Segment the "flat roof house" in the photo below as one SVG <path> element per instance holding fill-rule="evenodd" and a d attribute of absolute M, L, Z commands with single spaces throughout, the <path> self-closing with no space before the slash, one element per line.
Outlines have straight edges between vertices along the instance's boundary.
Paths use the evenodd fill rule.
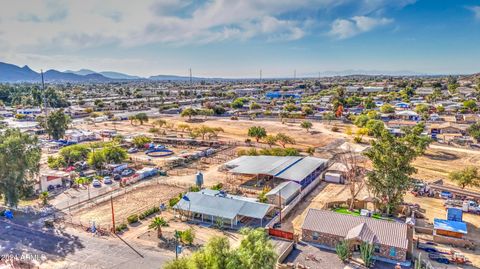
<path fill-rule="evenodd" d="M 328 249 L 335 249 L 336 245 L 343 240 L 347 240 L 354 251 L 359 251 L 359 247 L 362 242 L 366 242 L 374 245 L 374 259 L 392 263 L 401 263 L 405 265 L 410 264 L 407 260 L 407 253 L 411 253 L 413 238 L 413 229 L 406 224 L 392 221 L 373 219 L 373 218 L 343 214 L 330 211 L 315 209 L 309 209 L 305 218 L 302 228 L 302 240 L 311 244 Z"/>

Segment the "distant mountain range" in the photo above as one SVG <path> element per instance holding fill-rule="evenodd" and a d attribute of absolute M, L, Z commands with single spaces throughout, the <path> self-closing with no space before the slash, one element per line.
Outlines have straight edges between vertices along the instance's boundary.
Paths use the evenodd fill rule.
<path fill-rule="evenodd" d="M 138 76 L 134 76 L 117 72 L 109 71 L 98 72 L 86 69 L 75 71 L 68 70 L 63 72 L 52 69 L 44 72 L 44 78 L 46 82 L 106 82 L 117 81 L 140 80 L 169 81 L 188 81 L 190 78 L 186 76 L 162 75 L 152 76 L 148 78 L 143 78 Z M 11 83 L 20 82 L 41 82 L 41 74 L 31 69 L 27 66 L 21 67 L 11 64 L 0 62 L 0 82 L 7 82 Z M 192 77 L 193 80 L 203 80 L 207 78 Z"/>
<path fill-rule="evenodd" d="M 111 71 L 106 71 L 98 72 L 87 69 L 83 69 L 76 71 L 67 70 L 63 72 L 51 69 L 45 72 L 44 77 L 46 82 L 102 82 L 123 81 L 140 80 L 163 81 L 189 81 L 190 77 L 186 76 L 166 75 L 161 75 L 151 76 L 147 78 Z M 20 82 L 41 82 L 41 75 L 27 66 L 20 67 L 12 64 L 4 63 L 0 62 L 0 82 L 7 82 L 11 83 Z M 301 76 L 313 78 L 318 77 L 352 76 L 354 75 L 373 76 L 377 75 L 392 76 L 428 76 L 429 74 L 410 71 L 406 70 L 402 71 L 359 70 L 346 70 L 342 71 L 326 71 L 318 73 L 306 73 Z M 197 81 L 201 80 L 228 81 L 235 79 L 210 78 L 192 77 L 192 80 Z"/>

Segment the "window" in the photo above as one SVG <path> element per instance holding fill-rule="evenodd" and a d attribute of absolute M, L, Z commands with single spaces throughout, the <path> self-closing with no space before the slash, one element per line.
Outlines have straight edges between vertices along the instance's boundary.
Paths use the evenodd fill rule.
<path fill-rule="evenodd" d="M 313 240 L 318 240 L 319 239 L 319 235 L 318 232 L 313 232 L 312 237 Z"/>
<path fill-rule="evenodd" d="M 396 255 L 396 249 L 393 247 L 391 247 L 390 250 L 390 255 L 391 257 L 395 257 Z"/>
<path fill-rule="evenodd" d="M 374 247 L 374 253 L 380 253 L 380 246 L 376 245 Z"/>

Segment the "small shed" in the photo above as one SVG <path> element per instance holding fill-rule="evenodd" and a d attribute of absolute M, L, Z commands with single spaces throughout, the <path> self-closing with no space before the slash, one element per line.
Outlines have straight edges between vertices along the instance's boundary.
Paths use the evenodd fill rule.
<path fill-rule="evenodd" d="M 434 218 L 434 235 L 441 235 L 451 237 L 459 238 L 463 238 L 463 236 L 467 234 L 467 226 L 465 222 L 446 220 Z"/>

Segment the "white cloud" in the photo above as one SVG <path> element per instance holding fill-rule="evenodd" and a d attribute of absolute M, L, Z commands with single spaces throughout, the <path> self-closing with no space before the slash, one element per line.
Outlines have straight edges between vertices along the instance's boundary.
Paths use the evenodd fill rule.
<path fill-rule="evenodd" d="M 387 25 L 393 22 L 394 20 L 390 18 L 375 18 L 364 16 L 356 16 L 349 19 L 338 19 L 334 21 L 331 25 L 331 29 L 329 34 L 335 37 L 340 39 L 344 39 L 352 37 L 357 35 L 363 33 L 370 31 L 382 26 Z"/>
<path fill-rule="evenodd" d="M 474 14 L 476 20 L 480 20 L 480 6 L 472 6 L 467 8 L 470 9 Z"/>

